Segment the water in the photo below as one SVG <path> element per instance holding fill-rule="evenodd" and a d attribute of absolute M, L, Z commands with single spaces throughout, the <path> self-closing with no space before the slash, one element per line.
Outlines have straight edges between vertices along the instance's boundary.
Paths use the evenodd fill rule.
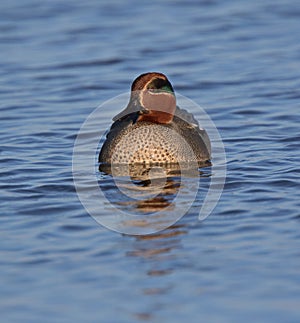
<path fill-rule="evenodd" d="M 289 0 L 284 2 L 265 0 L 257 2 L 231 1 L 172 1 L 144 3 L 133 1 L 87 1 L 83 3 L 27 0 L 23 1 L 2 1 L 0 6 L 1 124 L 0 132 L 1 144 L 1 259 L 0 264 L 1 322 L 179 322 L 186 321 L 233 322 L 299 322 L 300 280 L 299 146 L 300 26 L 300 6 L 298 1 Z M 97 224 L 87 213 L 78 200 L 72 177 L 72 154 L 75 138 L 84 120 L 102 102 L 128 90 L 131 82 L 138 74 L 149 71 L 160 71 L 168 75 L 176 91 L 201 105 L 213 120 L 223 139 L 227 156 L 227 180 L 221 199 L 212 214 L 202 223 L 193 210 L 170 228 L 152 236 L 136 237 L 117 234 Z M 104 114 L 98 128 L 109 126 L 108 114 Z"/>

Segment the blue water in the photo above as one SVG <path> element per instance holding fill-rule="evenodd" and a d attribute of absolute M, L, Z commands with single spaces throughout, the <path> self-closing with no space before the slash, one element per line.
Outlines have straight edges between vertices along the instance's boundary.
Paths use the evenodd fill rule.
<path fill-rule="evenodd" d="M 299 191 L 300 153 L 299 149 L 300 99 L 300 4 L 297 0 L 277 1 L 272 0 L 252 1 L 97 1 L 61 1 L 7 0 L 0 3 L 0 88 L 1 120 L 0 135 L 1 185 L 0 304 L 1 322 L 294 322 L 300 321 L 300 212 Z M 222 197 L 212 214 L 201 223 L 193 210 L 172 227 L 154 235 L 137 237 L 118 234 L 97 224 L 80 203 L 74 187 L 72 175 L 72 155 L 75 138 L 84 120 L 102 102 L 129 90 L 131 81 L 138 75 L 148 71 L 159 71 L 167 74 L 176 91 L 203 106 L 222 135 L 227 157 L 227 178 Z M 111 121 L 105 113 L 98 127 L 108 127 Z"/>

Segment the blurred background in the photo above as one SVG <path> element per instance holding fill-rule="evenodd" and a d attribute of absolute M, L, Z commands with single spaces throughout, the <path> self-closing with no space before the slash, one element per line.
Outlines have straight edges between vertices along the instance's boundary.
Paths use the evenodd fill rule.
<path fill-rule="evenodd" d="M 300 75 L 300 2 L 295 0 L 229 1 L 214 0 L 198 1 L 86 1 L 82 2 L 70 1 L 2 0 L 0 4 L 0 138 L 1 182 L 0 305 L 2 322 L 198 322 L 300 322 L 300 280 L 299 143 Z M 87 213 L 78 200 L 72 180 L 72 151 L 76 135 L 87 116 L 102 102 L 128 90 L 133 79 L 140 74 L 149 71 L 158 71 L 166 74 L 177 92 L 192 99 L 204 108 L 216 125 L 223 139 L 227 155 L 227 177 L 225 189 L 217 207 L 209 218 L 202 222 L 197 222 L 197 210 L 193 209 L 175 225 L 159 234 L 143 237 L 124 236 L 101 227 Z M 111 124 L 104 114 L 101 123 Z"/>

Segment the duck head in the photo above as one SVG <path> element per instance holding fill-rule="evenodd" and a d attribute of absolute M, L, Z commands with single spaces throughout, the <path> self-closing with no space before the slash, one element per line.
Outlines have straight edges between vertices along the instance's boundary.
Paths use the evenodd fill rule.
<path fill-rule="evenodd" d="M 142 74 L 135 79 L 132 84 L 130 100 L 127 108 L 114 118 L 114 120 L 120 120 L 126 115 L 135 112 L 135 122 L 145 121 L 162 124 L 167 124 L 172 122 L 176 107 L 176 100 L 174 91 L 172 85 L 164 74 L 156 72 Z"/>

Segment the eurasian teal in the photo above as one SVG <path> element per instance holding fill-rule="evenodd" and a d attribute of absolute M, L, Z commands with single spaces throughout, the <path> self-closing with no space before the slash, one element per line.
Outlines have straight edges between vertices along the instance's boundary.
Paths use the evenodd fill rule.
<path fill-rule="evenodd" d="M 99 155 L 99 162 L 103 164 L 118 164 L 122 165 L 127 164 L 154 164 L 191 162 L 196 161 L 199 166 L 209 165 L 211 156 L 211 147 L 209 138 L 205 130 L 199 127 L 198 123 L 190 113 L 176 106 L 176 100 L 173 88 L 166 76 L 161 73 L 154 72 L 143 74 L 136 78 L 132 84 L 130 100 L 126 108 L 120 113 L 113 118 L 113 123 L 107 135 Z"/>

